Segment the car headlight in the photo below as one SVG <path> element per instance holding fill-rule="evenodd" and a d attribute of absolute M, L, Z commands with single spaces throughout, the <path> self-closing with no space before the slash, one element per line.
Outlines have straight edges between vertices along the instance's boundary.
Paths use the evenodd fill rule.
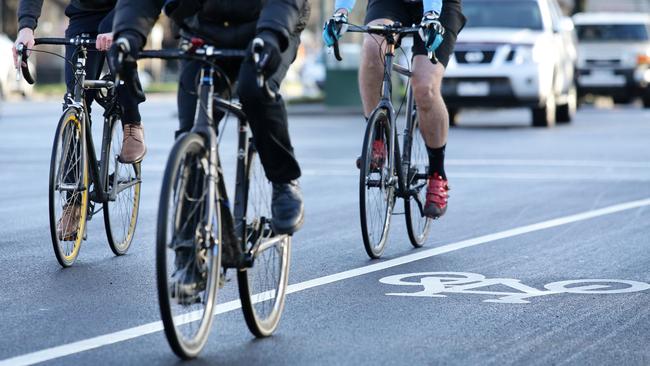
<path fill-rule="evenodd" d="M 516 47 L 514 62 L 519 65 L 521 64 L 534 63 L 539 63 L 541 59 L 541 54 L 540 56 L 539 48 L 531 45 L 524 45 Z"/>

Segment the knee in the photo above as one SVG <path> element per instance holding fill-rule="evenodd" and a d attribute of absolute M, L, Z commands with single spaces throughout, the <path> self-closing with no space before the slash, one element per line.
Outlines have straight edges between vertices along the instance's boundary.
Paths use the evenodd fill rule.
<path fill-rule="evenodd" d="M 362 60 L 361 67 L 370 70 L 376 70 L 383 73 L 383 51 L 379 44 L 382 44 L 382 40 L 380 37 L 372 36 L 366 36 L 363 43 L 362 48 Z"/>
<path fill-rule="evenodd" d="M 440 90 L 433 83 L 413 82 L 413 95 L 416 103 L 419 107 L 427 109 L 431 108 L 434 102 L 435 98 L 441 97 Z"/>
<path fill-rule="evenodd" d="M 441 88 L 441 79 L 436 78 L 435 75 L 428 75 L 419 78 L 414 76 L 412 80 L 413 86 L 413 94 L 417 105 L 423 108 L 428 108 L 432 107 L 436 99 L 442 99 Z"/>

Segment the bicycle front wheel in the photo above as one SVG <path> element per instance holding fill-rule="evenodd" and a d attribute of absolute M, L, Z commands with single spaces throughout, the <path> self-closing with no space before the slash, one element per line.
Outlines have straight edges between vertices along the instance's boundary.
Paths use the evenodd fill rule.
<path fill-rule="evenodd" d="M 49 179 L 49 217 L 51 238 L 55 255 L 61 267 L 69 267 L 74 263 L 78 255 L 85 233 L 88 210 L 88 192 L 89 188 L 85 133 L 83 115 L 76 110 L 71 108 L 65 112 L 58 125 L 53 143 Z"/>
<path fill-rule="evenodd" d="M 419 127 L 416 110 L 413 110 L 412 125 L 406 137 L 407 140 L 404 145 L 407 146 L 404 153 L 406 155 L 404 161 L 409 161 L 407 180 L 410 194 L 404 201 L 405 209 L 405 216 L 408 234 L 411 244 L 417 248 L 421 247 L 425 241 L 431 226 L 431 219 L 423 215 L 423 211 L 426 200 L 427 180 L 427 175 L 429 162 L 425 143 Z"/>
<path fill-rule="evenodd" d="M 366 252 L 373 259 L 379 258 L 383 253 L 387 240 L 392 212 L 395 198 L 394 159 L 391 153 L 390 125 L 389 112 L 384 109 L 376 109 L 369 119 L 364 140 L 361 159 L 359 189 L 360 199 L 360 215 L 362 236 Z"/>
<path fill-rule="evenodd" d="M 272 191 L 271 184 L 266 178 L 262 167 L 252 146 L 248 154 L 246 201 L 247 202 L 245 252 L 250 253 L 254 259 L 253 267 L 238 271 L 238 284 L 243 313 L 249 330 L 257 337 L 266 337 L 271 335 L 277 328 L 283 311 L 287 289 L 290 258 L 291 237 L 287 235 L 274 236 L 270 225 L 271 215 L 271 201 Z"/>
<path fill-rule="evenodd" d="M 207 232 L 206 213 L 211 202 L 217 202 L 217 197 L 211 197 L 209 192 L 215 189 L 209 185 L 215 184 L 209 177 L 208 150 L 205 145 L 203 138 L 196 134 L 190 134 L 178 139 L 172 150 L 165 170 L 159 205 L 156 245 L 157 284 L 160 310 L 166 336 L 171 347 L 178 356 L 184 359 L 189 359 L 197 356 L 207 341 L 213 319 L 218 287 L 221 258 L 221 219 L 218 208 L 210 218 L 212 231 Z M 190 296 L 180 288 L 190 283 L 194 284 L 194 291 Z"/>
<path fill-rule="evenodd" d="M 111 116 L 110 125 L 109 155 L 107 156 L 108 176 L 106 184 L 109 200 L 103 204 L 104 223 L 109 246 L 115 255 L 122 255 L 126 253 L 131 245 L 136 227 L 138 216 L 141 184 L 140 163 L 132 164 L 123 164 L 118 161 L 118 157 L 121 151 L 123 139 L 123 131 L 120 119 Z"/>

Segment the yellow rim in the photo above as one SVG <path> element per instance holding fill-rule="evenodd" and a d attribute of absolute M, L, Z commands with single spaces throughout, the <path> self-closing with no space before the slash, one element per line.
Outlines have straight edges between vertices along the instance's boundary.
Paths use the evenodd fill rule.
<path fill-rule="evenodd" d="M 66 255 L 63 251 L 61 252 L 65 261 L 70 262 L 74 261 L 78 255 L 85 230 L 88 205 L 88 174 L 87 169 L 88 169 L 86 156 L 83 159 L 83 180 L 85 189 L 82 194 L 81 201 L 81 211 L 79 227 L 74 244 L 73 249 L 70 255 Z M 81 124 L 75 115 L 71 115 L 66 123 L 73 122 L 76 126 L 79 132 L 82 133 Z M 62 131 L 66 129 L 63 127 Z"/>
<path fill-rule="evenodd" d="M 134 233 L 137 220 L 139 203 L 139 199 L 141 183 L 135 184 L 134 197 L 134 203 L 131 217 L 130 221 L 130 225 L 125 240 L 120 245 L 123 246 L 131 241 Z"/>

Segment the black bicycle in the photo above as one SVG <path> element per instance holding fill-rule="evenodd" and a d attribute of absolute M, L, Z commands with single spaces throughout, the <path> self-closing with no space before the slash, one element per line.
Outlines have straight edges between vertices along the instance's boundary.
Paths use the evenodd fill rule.
<path fill-rule="evenodd" d="M 115 84 L 110 75 L 106 75 L 100 80 L 87 80 L 85 66 L 88 52 L 94 51 L 95 40 L 84 35 L 71 38 L 36 38 L 35 45 L 64 45 L 76 47 L 75 60 L 68 60 L 57 54 L 74 65 L 75 87 L 71 94 L 65 95 L 64 110 L 57 127 L 52 149 L 49 182 L 49 217 L 51 237 L 56 257 L 61 266 L 68 267 L 74 263 L 79 253 L 81 243 L 86 237 L 86 225 L 100 210 L 95 210 L 95 204 L 102 204 L 105 228 L 109 245 L 115 255 L 124 255 L 132 243 L 138 217 L 141 182 L 140 164 L 122 164 L 118 159 L 122 145 L 121 110 L 116 100 Z M 98 89 L 95 99 L 104 109 L 104 120 L 100 159 L 97 159 L 91 128 L 91 120 L 85 97 L 87 89 Z M 30 85 L 35 82 L 26 63 L 29 50 L 23 45 L 18 45 L 17 50 L 22 63 L 19 71 Z"/>
<path fill-rule="evenodd" d="M 157 228 L 156 250 L 157 281 L 160 309 L 167 339 L 174 352 L 183 359 L 196 357 L 206 343 L 214 316 L 218 289 L 224 285 L 226 268 L 236 269 L 242 308 L 249 329 L 257 338 L 271 335 L 277 327 L 283 310 L 287 288 L 290 257 L 291 236 L 274 234 L 270 224 L 272 188 L 259 162 L 246 117 L 239 103 L 219 96 L 214 89 L 215 81 L 232 85 L 215 61 L 225 59 L 242 60 L 247 52 L 242 50 L 218 49 L 196 38 L 184 43 L 180 49 L 141 51 L 139 58 L 179 59 L 196 60 L 203 63 L 198 92 L 199 104 L 194 125 L 191 131 L 178 137 L 170 154 L 165 170 L 160 198 Z M 238 151 L 234 206 L 228 198 L 218 150 L 219 128 L 217 123 L 216 110 L 231 116 L 238 120 Z M 179 290 L 172 275 L 175 271 L 179 245 L 192 250 L 186 263 L 199 269 L 204 283 L 197 296 L 189 296 Z M 276 96 L 264 81 L 259 80 L 260 87 L 265 87 L 269 98 Z"/>
<path fill-rule="evenodd" d="M 362 149 L 359 186 L 361 230 L 365 249 L 370 258 L 379 258 L 384 252 L 396 198 L 403 197 L 408 236 L 413 247 L 421 247 L 427 237 L 432 220 L 423 215 L 426 194 L 428 162 L 426 146 L 420 131 L 417 110 L 410 85 L 411 72 L 409 68 L 393 63 L 394 55 L 402 37 L 418 34 L 420 27 L 403 27 L 398 22 L 390 25 L 361 26 L 350 25 L 347 31 L 383 36 L 385 40 L 384 75 L 380 103 L 369 116 Z M 392 101 L 392 74 L 393 70 L 407 78 L 406 113 L 406 121 L 403 136 L 403 153 L 400 153 L 397 128 L 397 120 L 399 113 L 395 111 Z M 341 60 L 338 43 L 334 43 L 334 50 L 337 60 Z M 436 63 L 435 53 L 429 56 Z M 377 154 L 383 158 L 377 159 Z"/>

